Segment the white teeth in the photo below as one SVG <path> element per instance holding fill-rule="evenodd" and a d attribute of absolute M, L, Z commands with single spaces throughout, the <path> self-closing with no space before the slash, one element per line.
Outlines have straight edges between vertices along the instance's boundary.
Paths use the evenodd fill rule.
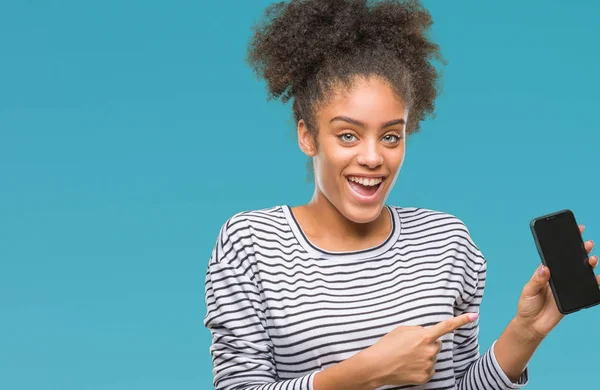
<path fill-rule="evenodd" d="M 374 186 L 379 184 L 382 182 L 382 178 L 373 178 L 353 177 L 348 177 L 349 180 L 360 184 L 366 186 Z"/>

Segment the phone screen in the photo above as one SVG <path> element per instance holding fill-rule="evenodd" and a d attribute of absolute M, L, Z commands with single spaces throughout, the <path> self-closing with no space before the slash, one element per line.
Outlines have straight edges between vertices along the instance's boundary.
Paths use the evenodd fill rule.
<path fill-rule="evenodd" d="M 600 302 L 600 291 L 592 268 L 588 262 L 588 256 L 573 213 L 569 211 L 563 212 L 535 220 L 534 227 L 542 257 L 549 268 L 554 289 L 560 304 L 562 311 L 571 312 L 581 308 L 593 305 Z"/>

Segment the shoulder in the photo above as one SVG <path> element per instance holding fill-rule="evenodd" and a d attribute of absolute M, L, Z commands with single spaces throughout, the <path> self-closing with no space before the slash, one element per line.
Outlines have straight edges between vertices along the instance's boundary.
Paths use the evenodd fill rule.
<path fill-rule="evenodd" d="M 286 226 L 287 224 L 284 208 L 286 206 L 278 206 L 280 205 L 267 208 L 242 211 L 236 213 L 229 217 L 221 227 L 221 235 L 225 235 L 228 237 L 239 235 L 242 231 L 250 234 L 252 230 L 279 228 Z"/>
<path fill-rule="evenodd" d="M 464 230 L 468 233 L 468 230 L 464 222 L 458 216 L 442 211 L 417 207 L 410 207 L 390 206 L 391 209 L 397 213 L 400 218 L 403 225 L 413 226 L 416 225 L 426 225 L 431 228 L 432 227 L 448 225 L 456 225 L 457 228 Z"/>
<path fill-rule="evenodd" d="M 471 234 L 465 222 L 459 217 L 453 214 L 442 211 L 417 207 L 408 207 L 390 206 L 392 210 L 398 214 L 402 230 L 405 235 L 418 237 L 425 236 L 436 236 L 431 240 L 442 241 L 453 244 L 466 254 L 473 261 L 481 265 L 485 264 L 485 259 L 472 238 Z"/>
<path fill-rule="evenodd" d="M 252 248 L 252 243 L 262 236 L 272 234 L 280 234 L 285 231 L 289 230 L 285 215 L 284 206 L 277 205 L 267 208 L 241 211 L 235 213 L 225 220 L 220 228 L 217 241 L 214 249 L 218 252 L 220 248 L 222 256 L 213 256 L 216 261 L 225 261 L 230 256 L 223 256 L 226 254 L 236 253 L 238 257 L 248 253 Z"/>

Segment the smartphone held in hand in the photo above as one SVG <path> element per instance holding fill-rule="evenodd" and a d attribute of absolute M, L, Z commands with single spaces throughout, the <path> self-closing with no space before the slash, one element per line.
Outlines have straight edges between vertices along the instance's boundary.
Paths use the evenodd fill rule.
<path fill-rule="evenodd" d="M 589 263 L 588 254 L 573 212 L 569 210 L 563 210 L 536 218 L 531 221 L 530 226 L 538 252 L 542 262 L 550 271 L 550 286 L 559 310 L 562 314 L 567 314 L 596 305 L 600 303 L 600 290 L 592 267 Z"/>

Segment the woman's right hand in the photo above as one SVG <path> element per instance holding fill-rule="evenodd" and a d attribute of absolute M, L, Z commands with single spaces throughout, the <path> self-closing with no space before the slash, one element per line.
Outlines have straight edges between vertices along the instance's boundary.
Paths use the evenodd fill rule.
<path fill-rule="evenodd" d="M 377 387 L 387 385 L 416 385 L 428 382 L 435 372 L 436 356 L 440 351 L 442 343 L 440 338 L 444 335 L 453 331 L 477 319 L 477 314 L 470 313 L 448 319 L 428 328 L 417 326 L 400 326 L 391 331 L 370 347 L 362 351 L 367 357 L 366 361 L 370 362 L 375 371 L 373 373 Z"/>

